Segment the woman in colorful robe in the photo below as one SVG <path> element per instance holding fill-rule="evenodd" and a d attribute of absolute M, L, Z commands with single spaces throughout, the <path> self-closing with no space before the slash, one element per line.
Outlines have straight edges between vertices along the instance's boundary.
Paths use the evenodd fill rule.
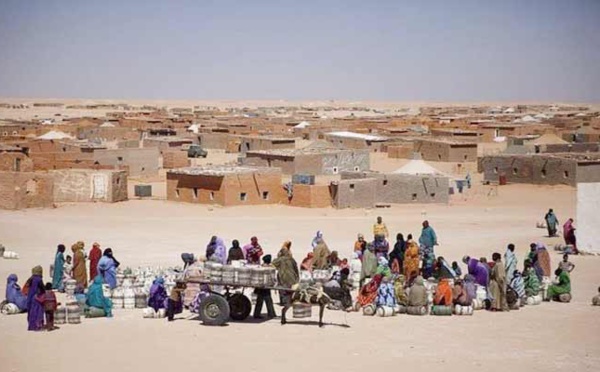
<path fill-rule="evenodd" d="M 98 274 L 98 270 L 97 269 L 98 263 L 102 256 L 102 251 L 101 251 L 99 243 L 94 243 L 92 248 L 90 251 L 88 258 L 90 262 L 89 267 L 90 281 L 94 280 Z"/>
<path fill-rule="evenodd" d="M 80 285 L 84 288 L 86 288 L 88 283 L 87 272 L 85 260 L 84 248 L 84 244 L 81 240 L 72 246 L 73 256 L 73 277 L 76 281 L 78 285 Z"/>
<path fill-rule="evenodd" d="M 562 294 L 570 294 L 571 292 L 570 277 L 568 272 L 560 269 L 555 270 L 555 274 L 558 278 L 558 284 L 554 284 L 550 285 L 548 289 L 546 301 L 557 300 L 557 297 Z"/>
<path fill-rule="evenodd" d="M 163 277 L 157 277 L 153 282 L 149 292 L 148 302 L 148 306 L 154 309 L 154 311 L 158 311 L 160 309 L 164 309 L 167 297 L 168 297 L 164 285 L 165 282 Z"/>
<path fill-rule="evenodd" d="M 263 250 L 261 246 L 258 241 L 257 237 L 252 237 L 251 242 L 243 247 L 243 249 L 246 260 L 249 264 L 260 265 L 261 263 L 261 258 L 263 254 Z"/>
<path fill-rule="evenodd" d="M 506 275 L 507 283 L 512 282 L 513 274 L 517 269 L 518 262 L 517 257 L 514 252 L 515 248 L 515 245 L 511 243 L 508 246 L 504 256 L 506 269 Z"/>
<path fill-rule="evenodd" d="M 420 275 L 415 278 L 414 283 L 410 289 L 408 299 L 408 306 L 427 306 L 427 291 L 424 285 L 424 278 Z"/>
<path fill-rule="evenodd" d="M 453 296 L 452 287 L 451 287 L 448 279 L 441 279 L 436 289 L 433 301 L 434 305 L 439 306 L 451 306 L 453 303 Z"/>
<path fill-rule="evenodd" d="M 419 272 L 419 248 L 417 244 L 412 240 L 407 241 L 407 248 L 405 253 L 404 262 L 404 275 L 409 284 L 418 276 Z"/>
<path fill-rule="evenodd" d="M 566 245 L 572 245 L 576 254 L 578 253 L 576 241 L 575 228 L 573 225 L 574 220 L 570 217 L 565 224 L 563 226 L 563 237 Z"/>
<path fill-rule="evenodd" d="M 503 263 L 502 262 L 500 253 L 494 253 L 492 257 L 495 264 L 494 265 L 490 273 L 489 293 L 491 293 L 492 300 L 491 311 L 508 311 L 509 309 L 506 296 L 506 290 L 507 286 L 506 277 L 506 271 Z"/>
<path fill-rule="evenodd" d="M 16 274 L 10 274 L 7 279 L 7 283 L 5 295 L 6 301 L 13 304 L 17 306 L 21 312 L 27 311 L 27 296 L 21 292 L 21 288 L 18 284 L 18 278 Z"/>

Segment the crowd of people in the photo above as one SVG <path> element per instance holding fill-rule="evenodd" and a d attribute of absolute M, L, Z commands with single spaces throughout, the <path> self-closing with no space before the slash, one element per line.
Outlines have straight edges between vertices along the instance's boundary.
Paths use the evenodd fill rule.
<path fill-rule="evenodd" d="M 507 311 L 529 297 L 538 295 L 543 283 L 551 280 L 550 254 L 543 244 L 533 242 L 520 270 L 515 244 L 509 244 L 504 255 L 493 253 L 489 262 L 485 257 L 476 258 L 464 255 L 462 262 L 466 267 L 464 271 L 458 262 L 449 263 L 441 256 L 436 256 L 435 248 L 438 244 L 437 234 L 428 221 L 423 221 L 420 237 L 416 241 L 411 234 L 398 233 L 392 248 L 389 242 L 389 230 L 381 217 L 377 217 L 373 230 L 373 240 L 367 241 L 363 234 L 358 234 L 350 260 L 340 257 L 337 251 L 329 249 L 322 231 L 317 232 L 311 242 L 312 250 L 298 265 L 292 254 L 292 242 L 285 241 L 275 259 L 264 251 L 256 236 L 243 246 L 235 239 L 228 250 L 223 239 L 214 235 L 207 245 L 204 254 L 206 260 L 226 264 L 244 259 L 248 264 L 274 266 L 277 270 L 279 287 L 291 288 L 299 282 L 302 273 L 330 272 L 332 277 L 323 285 L 336 297 L 343 297 L 345 310 L 352 304 L 350 290 L 358 289 L 357 303 L 359 307 L 371 304 L 390 306 L 398 304 L 410 306 L 426 306 L 425 281 L 432 278 L 438 283 L 434 300 L 435 305 L 470 305 L 475 297 L 476 284 L 486 290 L 486 308 L 492 311 Z M 102 252 L 98 243 L 94 243 L 88 255 L 84 250 L 85 244 L 80 241 L 72 245 L 73 256 L 65 255 L 66 247 L 62 244 L 58 245 L 50 275 L 52 281 L 44 284 L 42 266 L 36 266 L 23 288 L 19 287 L 17 275 L 11 274 L 7 280 L 6 299 L 17 306 L 20 311 L 28 311 L 28 330 L 54 329 L 52 315 L 58 305 L 54 291 L 63 292 L 68 281 L 75 282 L 76 293 L 82 293 L 87 289 L 87 304 L 104 310 L 106 316 L 112 316 L 110 299 L 104 298 L 102 286 L 106 283 L 112 290 L 117 286 L 116 273 L 120 264 L 109 247 Z M 156 311 L 164 307 L 169 321 L 182 310 L 185 283 L 179 281 L 168 295 L 163 278 L 157 277 L 150 289 L 148 305 Z M 554 274 L 558 280 L 547 288 L 547 300 L 571 293 L 570 274 L 575 267 L 565 254 Z M 255 292 L 257 299 L 253 316 L 260 319 L 263 303 L 270 319 L 276 316 L 270 290 L 257 288 Z M 565 241 L 575 245 L 573 220 L 569 219 L 564 227 Z M 549 235 L 555 234 L 558 221 L 551 208 L 546 217 Z M 196 261 L 194 254 L 184 253 L 182 258 L 187 268 Z M 285 305 L 289 292 L 281 291 L 278 302 Z"/>

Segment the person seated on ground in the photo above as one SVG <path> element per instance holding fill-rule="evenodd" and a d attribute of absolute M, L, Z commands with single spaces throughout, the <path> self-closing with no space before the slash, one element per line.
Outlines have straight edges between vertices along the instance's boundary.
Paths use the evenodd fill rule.
<path fill-rule="evenodd" d="M 506 294 L 507 283 L 506 282 L 506 271 L 503 263 L 501 259 L 502 257 L 500 253 L 495 252 L 492 257 L 494 264 L 490 274 L 490 281 L 489 290 L 492 299 L 491 310 L 494 311 L 508 311 L 509 309 Z"/>
<path fill-rule="evenodd" d="M 476 281 L 475 277 L 469 274 L 466 274 L 463 283 L 463 287 L 467 293 L 468 297 L 472 300 L 477 298 L 477 294 Z"/>
<path fill-rule="evenodd" d="M 518 298 L 518 299 L 525 300 L 526 298 L 525 285 L 523 277 L 519 271 L 517 270 L 513 271 L 513 276 L 511 281 L 509 284 L 510 288 L 512 288 L 515 292 Z"/>
<path fill-rule="evenodd" d="M 487 266 L 478 260 L 474 258 L 470 258 L 469 256 L 464 256 L 463 261 L 467 266 L 468 270 L 468 274 L 469 274 L 475 278 L 475 282 L 479 285 L 487 288 L 489 284 L 489 270 Z"/>
<path fill-rule="evenodd" d="M 182 260 L 184 263 L 184 270 L 188 268 L 188 267 L 192 265 L 197 261 L 192 253 L 182 253 L 181 256 Z"/>
<path fill-rule="evenodd" d="M 600 286 L 598 289 L 598 294 L 592 298 L 592 304 L 595 306 L 600 306 Z"/>
<path fill-rule="evenodd" d="M 357 302 L 361 308 L 362 307 L 366 306 L 375 302 L 377 297 L 378 289 L 383 279 L 383 275 L 374 275 L 371 281 L 360 288 L 357 299 Z"/>
<path fill-rule="evenodd" d="M 538 277 L 534 269 L 530 260 L 526 259 L 524 263 L 525 268 L 523 272 L 523 277 L 525 293 L 527 297 L 536 296 L 540 293 L 540 282 Z"/>
<path fill-rule="evenodd" d="M 575 266 L 575 265 L 568 260 L 569 259 L 569 255 L 568 254 L 564 254 L 563 256 L 563 260 L 559 263 L 559 267 L 560 269 L 569 273 L 570 273 L 574 270 Z"/>
<path fill-rule="evenodd" d="M 242 248 L 241 248 L 238 240 L 233 240 L 232 242 L 232 246 L 229 250 L 227 260 L 228 265 L 229 263 L 230 265 L 232 261 L 238 261 L 243 260 L 245 259 L 244 254 Z"/>
<path fill-rule="evenodd" d="M 550 285 L 548 289 L 546 301 L 554 300 L 558 300 L 558 297 L 563 294 L 570 294 L 571 291 L 570 276 L 568 272 L 559 268 L 555 270 L 555 274 L 558 278 L 558 283 Z"/>
<path fill-rule="evenodd" d="M 10 274 L 7 278 L 7 284 L 5 293 L 6 301 L 15 305 L 22 312 L 27 311 L 27 296 L 22 293 L 22 289 L 18 284 L 18 278 L 16 274 Z"/>
<path fill-rule="evenodd" d="M 377 292 L 376 306 L 383 306 L 394 307 L 396 304 L 396 300 L 395 296 L 394 287 L 390 280 L 390 276 L 384 276 L 380 285 Z"/>
<path fill-rule="evenodd" d="M 460 267 L 456 261 L 453 261 L 451 266 L 453 271 L 454 271 L 457 276 L 458 277 L 462 277 L 462 271 Z"/>
<path fill-rule="evenodd" d="M 377 256 L 375 255 L 373 246 L 369 243 L 363 255 L 360 280 L 359 283 L 359 287 L 362 288 L 364 284 L 366 279 L 373 278 L 376 274 L 378 266 Z"/>
<path fill-rule="evenodd" d="M 328 258 L 328 263 L 329 267 L 340 266 L 341 262 L 340 258 L 339 260 L 338 252 L 336 251 L 332 251 Z"/>
<path fill-rule="evenodd" d="M 465 287 L 465 283 L 460 278 L 456 282 L 452 291 L 452 303 L 455 305 L 468 306 L 472 306 L 472 302 L 475 297 L 470 297 L 469 293 Z"/>
<path fill-rule="evenodd" d="M 113 305 L 111 299 L 105 297 L 103 291 L 103 283 L 102 276 L 97 275 L 92 284 L 88 290 L 86 302 L 87 306 L 93 307 L 104 310 L 105 316 L 108 317 L 112 317 L 112 309 Z"/>
<path fill-rule="evenodd" d="M 364 237 L 362 234 L 358 234 L 357 239 L 357 240 L 354 244 L 354 250 L 352 250 L 356 253 L 358 253 L 359 258 L 363 256 L 362 255 L 364 251 L 366 248 L 366 240 L 365 242 Z"/>
<path fill-rule="evenodd" d="M 398 275 L 395 280 L 394 283 L 394 291 L 397 305 L 401 305 L 406 306 L 408 305 L 408 297 L 405 290 L 406 281 L 404 275 Z"/>
<path fill-rule="evenodd" d="M 307 271 L 312 272 L 313 262 L 314 258 L 314 254 L 313 252 L 309 252 L 306 257 L 302 260 L 301 267 L 301 269 Z"/>
<path fill-rule="evenodd" d="M 271 290 L 266 288 L 255 288 L 254 293 L 257 295 L 253 318 L 258 319 L 262 319 L 261 313 L 263 304 L 264 301 L 267 309 L 267 316 L 269 320 L 276 317 L 275 311 L 271 294 Z M 262 266 L 266 267 L 271 266 L 271 261 L 272 257 L 269 254 L 262 257 L 263 264 Z"/>
<path fill-rule="evenodd" d="M 433 300 L 433 304 L 437 306 L 451 306 L 453 303 L 453 295 L 452 288 L 450 285 L 449 279 L 442 278 L 437 286 Z"/>
<path fill-rule="evenodd" d="M 323 234 L 321 230 L 317 231 L 311 243 L 311 247 L 313 248 L 313 251 L 317 246 L 320 241 L 324 241 L 323 236 Z"/>
<path fill-rule="evenodd" d="M 392 274 L 389 265 L 388 261 L 385 257 L 381 256 L 378 260 L 378 265 L 377 267 L 376 274 L 380 274 L 384 276 L 385 277 L 391 277 Z"/>
<path fill-rule="evenodd" d="M 167 306 L 166 313 L 168 321 L 170 322 L 174 320 L 174 315 L 182 313 L 183 309 L 183 305 L 182 296 L 186 286 L 185 282 L 177 280 L 175 287 L 171 291 L 170 295 L 167 301 Z"/>
<path fill-rule="evenodd" d="M 438 280 L 443 279 L 454 279 L 458 276 L 451 267 L 443 257 L 439 256 L 436 260 L 434 264 L 433 273 L 433 277 Z"/>
<path fill-rule="evenodd" d="M 314 254 L 314 258 L 312 264 L 313 270 L 325 270 L 329 268 L 329 261 L 328 259 L 331 253 L 327 245 L 322 238 L 319 238 L 313 252 Z"/>
<path fill-rule="evenodd" d="M 153 308 L 155 312 L 161 309 L 165 309 L 165 303 L 167 299 L 167 295 L 164 283 L 164 277 L 160 276 L 154 280 L 149 292 L 148 303 L 148 307 Z"/>
<path fill-rule="evenodd" d="M 340 269 L 346 269 L 344 268 L 350 269 L 350 265 L 347 258 L 345 258 L 341 260 L 340 265 L 339 264 Z"/>
<path fill-rule="evenodd" d="M 426 289 L 424 285 L 424 278 L 419 274 L 414 281 L 414 283 L 410 289 L 408 297 L 408 306 L 427 306 L 427 293 Z"/>
<path fill-rule="evenodd" d="M 53 283 L 46 283 L 44 292 L 36 297 L 36 300 L 41 303 L 44 309 L 46 324 L 45 326 L 47 331 L 52 331 L 56 329 L 54 325 L 54 314 L 58 306 L 58 303 L 55 294 L 52 289 L 53 289 Z"/>

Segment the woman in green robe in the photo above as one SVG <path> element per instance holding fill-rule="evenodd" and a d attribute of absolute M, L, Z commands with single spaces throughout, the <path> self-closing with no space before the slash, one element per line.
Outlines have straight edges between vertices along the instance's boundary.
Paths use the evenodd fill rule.
<path fill-rule="evenodd" d="M 58 245 L 54 263 L 54 266 L 52 280 L 52 288 L 56 290 L 63 291 L 63 284 L 62 284 L 64 272 L 64 262 L 65 264 L 64 254 L 66 247 L 62 244 Z"/>
<path fill-rule="evenodd" d="M 549 301 L 557 297 L 562 294 L 570 294 L 571 290 L 570 277 L 568 272 L 558 268 L 555 272 L 555 274 L 558 278 L 559 283 L 549 286 L 546 300 Z"/>

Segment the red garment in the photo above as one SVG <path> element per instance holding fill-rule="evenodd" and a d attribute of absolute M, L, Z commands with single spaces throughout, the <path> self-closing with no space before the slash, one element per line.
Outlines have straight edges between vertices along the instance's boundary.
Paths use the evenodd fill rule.
<path fill-rule="evenodd" d="M 380 284 L 383 278 L 382 274 L 376 274 L 369 283 L 366 284 L 361 288 L 357 297 L 357 301 L 361 307 L 374 303 L 377 297 L 377 292 Z"/>
<path fill-rule="evenodd" d="M 309 252 L 306 258 L 304 258 L 301 264 L 301 269 L 304 270 L 311 272 L 312 272 L 312 265 L 314 258 L 314 254 L 311 252 Z"/>
<path fill-rule="evenodd" d="M 45 292 L 40 294 L 36 296 L 36 301 L 37 301 L 43 305 L 45 313 L 46 312 L 52 312 L 56 311 L 58 305 L 57 300 L 55 294 L 52 290 L 46 290 Z"/>
<path fill-rule="evenodd" d="M 98 275 L 97 267 L 99 261 L 102 256 L 102 252 L 100 248 L 98 246 L 94 245 L 89 254 L 90 266 L 89 270 L 90 276 L 90 282 L 93 282 L 94 278 Z"/>

